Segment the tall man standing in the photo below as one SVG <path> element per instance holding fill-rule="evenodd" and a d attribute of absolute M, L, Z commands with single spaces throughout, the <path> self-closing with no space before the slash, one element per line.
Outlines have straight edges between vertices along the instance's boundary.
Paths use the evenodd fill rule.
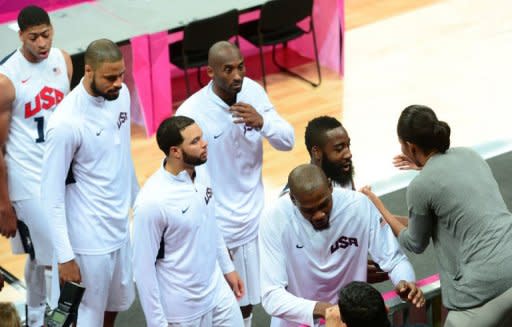
<path fill-rule="evenodd" d="M 207 145 L 202 136 L 202 131 L 192 119 L 182 116 L 175 116 L 162 121 L 157 132 L 157 143 L 166 156 L 161 168 L 151 176 L 145 184 L 138 197 L 134 209 L 134 273 L 141 302 L 148 327 L 183 326 L 194 326 L 241 327 L 244 323 L 235 297 L 243 296 L 243 284 L 235 271 L 214 215 L 213 193 L 211 188 L 196 181 L 195 167 L 204 164 L 207 159 Z"/>
<path fill-rule="evenodd" d="M 43 323 L 48 284 L 45 279 L 45 266 L 49 275 L 53 250 L 50 238 L 49 226 L 43 213 L 40 197 L 40 185 L 45 137 L 44 133 L 48 120 L 57 106 L 68 92 L 72 73 L 72 63 L 69 55 L 60 49 L 52 48 L 53 30 L 48 13 L 43 9 L 36 6 L 29 6 L 22 9 L 18 15 L 19 37 L 22 43 L 21 48 L 13 52 L 0 62 L 0 234 L 6 237 L 16 236 L 12 243 L 14 252 L 19 253 L 22 246 L 20 235 L 16 233 L 17 224 L 27 225 L 33 246 L 33 254 L 27 257 L 25 269 L 25 279 L 27 286 L 28 325 L 41 327 Z"/>
<path fill-rule="evenodd" d="M 236 46 L 226 41 L 221 41 L 210 47 L 207 71 L 211 79 L 209 84 L 186 100 L 178 109 L 176 114 L 190 117 L 196 121 L 203 131 L 210 148 L 208 162 L 206 166 L 216 198 L 215 205 L 217 221 L 234 260 L 235 268 L 246 285 L 246 295 L 241 299 L 240 303 L 246 326 L 250 326 L 252 306 L 260 302 L 258 236 L 259 219 L 264 205 L 264 194 L 261 174 L 262 166 L 262 141 L 264 137 L 276 149 L 284 151 L 291 150 L 294 144 L 294 132 L 292 127 L 278 115 L 263 88 L 258 84 L 245 76 L 245 68 L 244 59 Z M 198 177 L 203 173 L 198 170 Z"/>
<path fill-rule="evenodd" d="M 42 191 L 43 200 L 52 228 L 53 243 L 57 258 L 60 281 L 82 282 L 86 289 L 78 314 L 78 327 L 113 326 L 117 312 L 128 309 L 134 299 L 128 227 L 128 212 L 138 188 L 135 177 L 130 149 L 130 101 L 129 92 L 123 82 L 125 67 L 123 58 L 118 46 L 109 40 L 101 39 L 91 43 L 85 53 L 85 74 L 81 82 L 63 101 L 49 123 L 47 133 L 47 145 L 44 157 Z"/>

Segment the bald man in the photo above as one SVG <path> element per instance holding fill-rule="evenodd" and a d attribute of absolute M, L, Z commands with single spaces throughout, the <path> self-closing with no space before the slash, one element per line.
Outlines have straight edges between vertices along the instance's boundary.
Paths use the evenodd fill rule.
<path fill-rule="evenodd" d="M 190 117 L 196 121 L 201 128 L 209 145 L 209 158 L 205 167 L 197 170 L 198 178 L 209 174 L 216 203 L 216 217 L 228 248 L 233 256 L 235 267 L 246 285 L 246 295 L 239 301 L 246 326 L 250 326 L 250 319 L 253 305 L 260 302 L 258 238 L 258 226 L 264 203 L 264 193 L 261 175 L 262 165 L 262 142 L 264 138 L 277 150 L 286 151 L 291 150 L 294 144 L 294 132 L 292 127 L 278 114 L 264 90 L 259 84 L 245 76 L 245 66 L 244 59 L 236 46 L 226 41 L 222 41 L 213 45 L 209 52 L 207 72 L 211 79 L 209 84 L 186 100 L 178 109 L 176 114 Z"/>
<path fill-rule="evenodd" d="M 61 103 L 49 122 L 47 132 L 47 142 L 43 167 L 42 194 L 45 206 L 52 228 L 52 237 L 58 263 L 58 270 L 61 283 L 68 281 L 82 283 L 86 289 L 78 314 L 78 327 L 113 326 L 117 312 L 128 309 L 134 298 L 128 228 L 128 213 L 138 189 L 133 168 L 130 149 L 130 99 L 129 92 L 123 82 L 125 64 L 118 46 L 109 40 L 101 39 L 91 43 L 85 53 L 85 74 L 80 83 Z"/>
<path fill-rule="evenodd" d="M 421 306 L 424 301 L 420 290 L 414 284 L 415 276 L 412 266 L 401 250 L 388 225 L 382 223 L 381 215 L 367 197 L 360 193 L 339 188 L 333 188 L 321 168 L 312 164 L 297 166 L 290 174 L 288 180 L 290 188 L 289 196 L 283 196 L 261 221 L 260 228 L 260 235 L 262 302 L 264 308 L 272 317 L 272 326 L 298 326 L 302 324 L 313 326 L 319 324 L 317 319 L 325 317 L 325 310 L 337 302 L 337 291 L 351 281 L 367 281 L 367 255 L 369 252 L 383 270 L 388 272 L 394 285 L 404 284 L 403 292 L 408 292 L 413 303 Z"/>

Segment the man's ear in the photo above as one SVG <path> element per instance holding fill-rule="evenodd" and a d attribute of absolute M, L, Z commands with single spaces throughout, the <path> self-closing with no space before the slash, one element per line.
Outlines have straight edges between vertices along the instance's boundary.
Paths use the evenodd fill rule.
<path fill-rule="evenodd" d="M 170 156 L 177 159 L 181 158 L 181 151 L 179 147 L 175 146 L 171 146 L 169 150 L 169 156 Z"/>
<path fill-rule="evenodd" d="M 296 200 L 292 193 L 291 192 L 290 190 L 289 192 L 289 196 L 291 200 L 294 205 L 296 204 Z"/>
<path fill-rule="evenodd" d="M 323 154 L 319 146 L 316 145 L 311 148 L 311 153 L 312 157 L 315 162 L 321 162 Z"/>
<path fill-rule="evenodd" d="M 214 73 L 214 71 L 212 67 L 208 65 L 206 70 L 208 75 L 211 79 L 213 79 Z"/>

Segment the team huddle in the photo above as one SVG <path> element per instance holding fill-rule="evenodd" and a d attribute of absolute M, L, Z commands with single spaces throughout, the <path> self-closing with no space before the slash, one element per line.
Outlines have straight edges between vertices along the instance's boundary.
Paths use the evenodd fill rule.
<path fill-rule="evenodd" d="M 323 116 L 312 119 L 305 130 L 305 142 L 312 161 L 292 169 L 283 193 L 271 204 L 265 205 L 262 177 L 263 139 L 279 151 L 290 151 L 295 145 L 295 130 L 276 110 L 262 86 L 245 76 L 245 61 L 238 47 L 224 40 L 213 45 L 209 51 L 207 72 L 211 81 L 182 104 L 173 117 L 165 119 L 158 128 L 155 139 L 164 156 L 159 168 L 139 190 L 130 150 L 130 93 L 123 80 L 126 69 L 120 48 L 110 40 L 100 39 L 90 43 L 84 54 L 84 74 L 79 84 L 70 91 L 70 82 L 73 70 L 69 54 L 52 46 L 53 29 L 48 14 L 37 6 L 28 6 L 17 16 L 22 46 L 0 62 L 0 219 L 0 234 L 12 238 L 13 251 L 24 252 L 22 226 L 27 226 L 35 251 L 26 259 L 25 279 L 27 284 L 28 326 L 43 326 L 46 303 L 54 306 L 63 282 L 81 283 L 86 290 L 78 311 L 78 327 L 113 326 L 118 312 L 127 310 L 135 299 L 135 284 L 148 326 L 251 326 L 253 306 L 260 303 L 272 319 L 271 326 L 318 326 L 327 322 L 327 326 L 387 326 L 384 304 L 377 294 L 378 315 L 352 318 L 351 307 L 364 304 L 346 300 L 351 289 L 373 292 L 365 282 L 389 278 L 402 298 L 421 308 L 426 300 L 415 282 L 415 272 L 400 246 L 422 253 L 431 238 L 439 252 L 444 305 L 451 311 L 445 326 L 498 326 L 511 316 L 512 301 L 512 263 L 506 250 L 512 246 L 512 221 L 486 162 L 469 149 L 449 149 L 449 127 L 427 107 L 414 105 L 404 110 L 397 126 L 403 154 L 395 159 L 398 166 L 422 170 L 410 191 L 409 218 L 393 216 L 368 186 L 358 192 L 354 186 L 349 133 L 336 118 Z M 459 162 L 475 162 L 469 168 L 491 194 L 477 211 L 467 198 L 458 199 L 451 189 L 467 181 L 456 173 Z M 436 192 L 432 182 L 440 174 L 446 174 L 442 190 L 449 193 L 455 204 Z M 478 222 L 484 214 L 494 218 L 493 225 Z M 467 236 L 483 242 L 470 246 L 464 243 Z M 483 236 L 472 226 L 479 226 L 493 235 Z M 130 209 L 133 209 L 133 236 L 130 238 Z M 490 268 L 500 271 L 498 278 L 491 273 Z M 330 314 L 334 311 L 338 316 L 333 323 Z M 470 287 L 478 292 L 471 297 Z"/>

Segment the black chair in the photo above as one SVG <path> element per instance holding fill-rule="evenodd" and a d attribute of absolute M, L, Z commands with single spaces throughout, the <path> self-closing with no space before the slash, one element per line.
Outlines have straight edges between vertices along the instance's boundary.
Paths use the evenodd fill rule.
<path fill-rule="evenodd" d="M 305 81 L 316 87 L 321 84 L 321 75 L 319 62 L 317 45 L 312 13 L 313 7 L 313 0 L 273 0 L 265 3 L 262 7 L 259 20 L 247 22 L 241 25 L 239 34 L 248 41 L 259 48 L 262 71 L 263 84 L 266 90 L 265 69 L 263 51 L 263 46 L 272 45 L 272 58 L 273 62 L 280 70 Z M 277 45 L 282 44 L 286 46 L 287 42 L 312 32 L 315 57 L 318 76 L 318 82 L 316 83 L 309 80 L 278 63 L 275 56 L 275 49 Z M 297 23 L 309 17 L 309 30 L 304 30 L 297 25 Z"/>
<path fill-rule="evenodd" d="M 184 32 L 183 40 L 173 43 L 169 45 L 169 55 L 171 63 L 184 70 L 187 92 L 188 96 L 191 94 L 188 73 L 188 68 L 197 68 L 197 77 L 199 85 L 204 86 L 201 80 L 200 70 L 202 66 L 206 66 L 208 62 L 208 52 L 210 47 L 218 41 L 229 40 L 233 35 L 236 39 L 235 43 L 238 45 L 238 11 L 234 9 L 219 15 L 191 22 L 185 27 Z"/>

